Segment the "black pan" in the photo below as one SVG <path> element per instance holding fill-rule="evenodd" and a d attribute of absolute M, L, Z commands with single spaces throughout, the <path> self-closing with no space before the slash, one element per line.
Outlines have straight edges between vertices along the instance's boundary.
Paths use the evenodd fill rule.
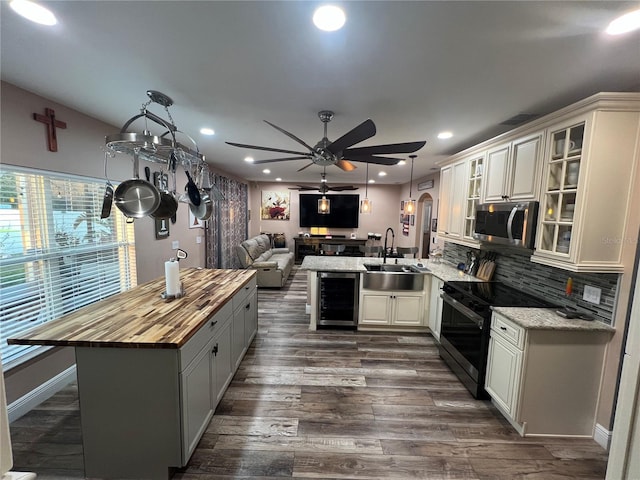
<path fill-rule="evenodd" d="M 176 214 L 178 207 L 178 203 L 173 194 L 161 188 L 160 193 L 160 204 L 154 213 L 151 214 L 152 217 L 160 219 L 167 219 L 172 217 Z M 147 180 L 149 180 L 149 174 L 147 174 Z"/>
<path fill-rule="evenodd" d="M 201 194 L 197 186 L 193 180 L 188 170 L 185 168 L 185 172 L 188 179 L 188 182 L 184 189 L 187 193 L 191 204 L 197 207 L 200 206 L 202 200 L 201 198 Z"/>
<path fill-rule="evenodd" d="M 137 150 L 134 154 L 134 178 L 120 183 L 116 189 L 114 195 L 114 202 L 119 209 L 129 218 L 141 218 L 153 214 L 160 204 L 160 194 L 157 188 L 149 182 L 139 178 L 139 161 Z"/>
<path fill-rule="evenodd" d="M 114 190 L 112 184 L 108 181 L 106 185 L 101 214 L 100 219 L 108 218 L 110 215 L 114 194 Z"/>

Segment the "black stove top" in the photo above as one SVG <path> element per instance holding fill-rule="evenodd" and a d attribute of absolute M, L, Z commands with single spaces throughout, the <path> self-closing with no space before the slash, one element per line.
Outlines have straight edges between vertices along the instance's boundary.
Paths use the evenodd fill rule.
<path fill-rule="evenodd" d="M 473 305 L 494 306 L 513 306 L 528 307 L 551 308 L 556 306 L 544 300 L 506 285 L 500 282 L 477 282 L 451 281 L 445 283 L 444 291 L 457 300 L 469 306 Z"/>

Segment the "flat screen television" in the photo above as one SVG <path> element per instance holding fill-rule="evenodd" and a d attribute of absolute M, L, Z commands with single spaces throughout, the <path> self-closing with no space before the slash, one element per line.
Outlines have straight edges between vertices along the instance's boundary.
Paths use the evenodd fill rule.
<path fill-rule="evenodd" d="M 300 227 L 317 227 L 340 228 L 357 228 L 359 224 L 359 194 L 339 194 L 325 195 L 330 201 L 330 214 L 318 214 L 318 200 L 322 198 L 322 194 L 300 194 L 299 198 L 300 210 Z"/>

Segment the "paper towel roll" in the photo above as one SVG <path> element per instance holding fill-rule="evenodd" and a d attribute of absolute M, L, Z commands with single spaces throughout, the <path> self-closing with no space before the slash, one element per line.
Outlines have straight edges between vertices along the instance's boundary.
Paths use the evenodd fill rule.
<path fill-rule="evenodd" d="M 179 261 L 166 261 L 165 264 L 165 270 L 166 292 L 167 296 L 174 296 L 180 293 L 180 289 L 179 266 Z"/>

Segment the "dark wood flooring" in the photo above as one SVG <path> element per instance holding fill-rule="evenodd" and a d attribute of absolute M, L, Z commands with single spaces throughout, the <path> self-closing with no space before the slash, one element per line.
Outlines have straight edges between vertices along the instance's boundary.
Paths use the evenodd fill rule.
<path fill-rule="evenodd" d="M 488 401 L 475 401 L 440 359 L 432 337 L 427 334 L 376 334 L 334 330 L 309 331 L 305 313 L 306 273 L 295 270 L 283 290 L 259 289 L 259 332 L 187 467 L 173 475 L 175 480 L 322 478 L 327 479 L 428 479 L 537 480 L 604 479 L 608 453 L 591 439 L 521 438 Z M 11 425 L 16 470 L 36 471 L 40 480 L 83 478 L 82 448 L 77 392 L 73 384 Z"/>

